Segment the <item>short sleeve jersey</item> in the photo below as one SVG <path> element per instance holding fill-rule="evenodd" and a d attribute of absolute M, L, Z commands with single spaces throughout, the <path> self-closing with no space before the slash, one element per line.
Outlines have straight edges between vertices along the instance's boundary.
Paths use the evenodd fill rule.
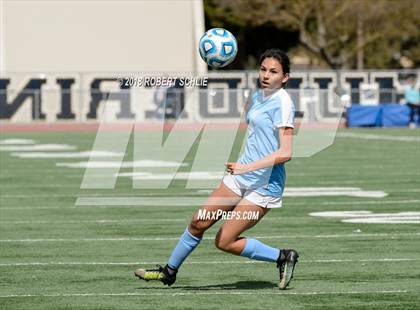
<path fill-rule="evenodd" d="M 405 96 L 405 100 L 409 103 L 417 105 L 420 105 L 420 93 L 418 89 L 413 87 L 407 87 L 404 94 Z"/>
<path fill-rule="evenodd" d="M 282 127 L 294 127 L 294 119 L 295 109 L 294 104 L 286 90 L 281 89 L 269 96 L 264 96 L 262 90 L 257 91 L 253 94 L 246 117 L 248 128 L 247 142 L 244 152 L 238 161 L 243 164 L 247 164 L 263 158 L 279 149 L 280 145 L 278 129 Z M 239 175 L 235 175 L 236 180 L 247 190 L 255 190 L 262 194 L 277 197 L 281 197 L 284 190 L 286 176 L 284 164 L 280 164 Z"/>

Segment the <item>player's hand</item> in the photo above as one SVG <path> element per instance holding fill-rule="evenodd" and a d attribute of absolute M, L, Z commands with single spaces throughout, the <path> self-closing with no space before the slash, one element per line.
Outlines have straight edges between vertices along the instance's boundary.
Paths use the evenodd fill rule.
<path fill-rule="evenodd" d="M 225 162 L 226 170 L 228 173 L 236 175 L 237 174 L 243 174 L 250 171 L 247 165 L 242 164 L 234 162 L 227 162 L 226 164 Z"/>

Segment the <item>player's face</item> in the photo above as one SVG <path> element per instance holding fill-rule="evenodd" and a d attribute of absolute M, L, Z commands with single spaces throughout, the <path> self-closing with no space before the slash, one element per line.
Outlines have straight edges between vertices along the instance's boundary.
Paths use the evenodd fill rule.
<path fill-rule="evenodd" d="M 272 57 L 268 57 L 263 60 L 260 67 L 259 76 L 260 83 L 262 88 L 267 90 L 272 89 L 276 89 L 281 88 L 283 84 L 287 81 L 289 77 L 288 73 L 284 74 L 282 66 L 279 61 L 275 58 Z"/>

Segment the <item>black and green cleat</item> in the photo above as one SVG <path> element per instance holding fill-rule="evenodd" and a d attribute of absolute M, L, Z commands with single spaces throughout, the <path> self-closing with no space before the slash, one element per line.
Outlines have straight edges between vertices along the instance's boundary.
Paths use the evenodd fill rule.
<path fill-rule="evenodd" d="M 172 276 L 168 270 L 169 268 L 167 264 L 164 268 L 163 266 L 157 265 L 158 269 L 138 269 L 134 271 L 135 276 L 146 281 L 159 281 L 166 285 L 171 286 L 176 280 L 176 276 L 177 270 L 173 270 Z"/>
<path fill-rule="evenodd" d="M 277 262 L 277 268 L 279 268 L 279 273 L 280 277 L 279 288 L 283 290 L 288 286 L 293 276 L 294 269 L 299 257 L 298 253 L 294 250 L 292 249 L 288 249 L 290 250 L 282 250 L 279 258 Z"/>

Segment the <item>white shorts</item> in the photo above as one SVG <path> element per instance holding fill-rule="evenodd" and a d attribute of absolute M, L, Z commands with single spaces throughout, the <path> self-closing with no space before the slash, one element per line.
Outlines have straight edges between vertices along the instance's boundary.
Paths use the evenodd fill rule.
<path fill-rule="evenodd" d="M 270 196 L 261 194 L 254 190 L 246 190 L 236 179 L 233 175 L 229 174 L 223 178 L 223 183 L 232 191 L 239 196 L 243 198 L 256 205 L 260 206 L 264 208 L 282 208 L 282 199 L 278 197 Z"/>

